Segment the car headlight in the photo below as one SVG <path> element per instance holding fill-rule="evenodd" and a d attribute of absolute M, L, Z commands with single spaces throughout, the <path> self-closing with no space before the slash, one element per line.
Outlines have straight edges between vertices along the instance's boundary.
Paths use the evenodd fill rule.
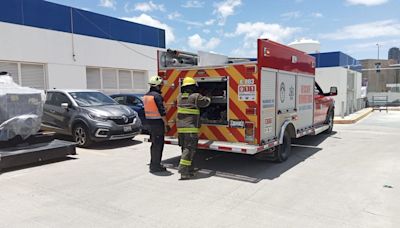
<path fill-rule="evenodd" d="M 139 118 L 137 113 L 136 111 L 133 115 L 133 124 L 136 124 Z"/>
<path fill-rule="evenodd" d="M 107 117 L 92 113 L 87 114 L 90 115 L 88 116 L 94 120 L 101 121 L 107 121 L 108 119 Z"/>

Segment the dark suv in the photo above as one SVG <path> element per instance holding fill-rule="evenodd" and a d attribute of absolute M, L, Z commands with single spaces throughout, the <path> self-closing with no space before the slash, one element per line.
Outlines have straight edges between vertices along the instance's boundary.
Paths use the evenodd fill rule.
<path fill-rule="evenodd" d="M 82 90 L 51 90 L 46 92 L 46 100 L 42 120 L 42 130 L 50 130 L 61 134 L 72 135 L 74 139 L 79 146 L 86 147 L 90 145 L 93 141 L 100 141 L 132 138 L 139 134 L 141 130 L 141 122 L 136 112 L 125 105 L 120 105 L 108 96 L 98 91 Z"/>

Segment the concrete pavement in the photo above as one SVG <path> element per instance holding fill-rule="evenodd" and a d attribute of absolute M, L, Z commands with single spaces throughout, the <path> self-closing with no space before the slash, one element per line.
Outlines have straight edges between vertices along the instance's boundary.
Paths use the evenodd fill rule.
<path fill-rule="evenodd" d="M 281 164 L 258 161 L 251 157 L 243 155 L 205 151 L 199 153 L 197 165 L 202 169 L 197 179 L 188 181 L 178 181 L 179 176 L 175 168 L 179 160 L 179 149 L 174 146 L 165 146 L 164 161 L 170 168 L 171 173 L 157 176 L 148 173 L 149 144 L 141 142 L 142 136 L 136 141 L 109 142 L 92 149 L 78 149 L 76 158 L 48 164 L 10 171 L 0 175 L 0 227 L 269 227 L 398 227 L 400 223 L 400 112 L 373 112 L 366 118 L 352 125 L 335 125 L 333 134 L 329 136 L 323 135 L 296 140 L 292 148 L 293 154 L 287 162 Z"/>

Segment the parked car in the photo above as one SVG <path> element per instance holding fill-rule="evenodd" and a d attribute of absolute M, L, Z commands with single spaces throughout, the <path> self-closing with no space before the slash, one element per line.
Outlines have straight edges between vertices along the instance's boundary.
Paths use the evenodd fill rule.
<path fill-rule="evenodd" d="M 42 129 L 54 131 L 54 132 L 67 135 L 72 135 L 78 146 L 88 147 L 92 142 L 121 139 L 130 139 L 141 133 L 141 125 L 142 125 L 137 113 L 133 110 L 125 105 L 121 105 L 116 102 L 110 97 L 98 91 L 86 90 L 51 90 L 46 92 L 46 100 L 42 120 Z"/>
<path fill-rule="evenodd" d="M 119 104 L 126 105 L 138 113 L 139 117 L 141 120 L 142 124 L 142 128 L 145 133 L 149 131 L 149 129 L 145 116 L 143 98 L 144 94 L 114 94 L 110 96 Z"/>

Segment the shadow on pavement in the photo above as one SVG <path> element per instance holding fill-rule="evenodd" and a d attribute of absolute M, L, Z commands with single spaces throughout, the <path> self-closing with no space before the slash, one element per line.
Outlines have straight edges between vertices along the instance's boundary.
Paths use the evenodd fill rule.
<path fill-rule="evenodd" d="M 143 142 L 138 140 L 132 139 L 125 139 L 123 140 L 118 140 L 99 142 L 94 142 L 93 145 L 90 146 L 89 149 L 102 150 L 114 149 L 132 146 L 137 145 L 143 143 Z"/>
<path fill-rule="evenodd" d="M 257 183 L 264 179 L 271 180 L 277 178 L 284 173 L 310 157 L 322 149 L 317 146 L 324 141 L 328 137 L 336 133 L 334 132 L 328 136 L 323 134 L 315 136 L 304 137 L 300 139 L 296 139 L 292 146 L 292 153 L 288 160 L 282 163 L 263 161 L 257 160 L 254 156 L 241 154 L 229 153 L 206 150 L 199 150 L 194 159 L 194 166 L 200 169 L 194 179 L 199 179 L 211 177 L 213 176 L 226 178 L 253 183 Z M 180 158 L 179 156 L 162 161 L 165 166 L 171 169 L 177 169 Z"/>
<path fill-rule="evenodd" d="M 54 159 L 53 159 L 45 161 L 37 162 L 25 165 L 8 168 L 0 170 L 0 175 L 3 173 L 17 171 L 23 169 L 24 169 L 41 166 L 44 165 L 52 164 L 61 162 L 70 161 L 78 159 L 79 158 L 68 156 L 60 158 Z"/>
<path fill-rule="evenodd" d="M 135 140 L 135 138 L 133 139 L 128 139 L 114 140 L 98 142 L 93 142 L 93 144 L 87 149 L 104 150 L 113 149 L 127 147 L 140 144 L 143 142 L 139 140 Z M 73 142 L 74 141 L 71 136 L 56 134 L 55 138 L 62 140 L 69 141 Z"/>

